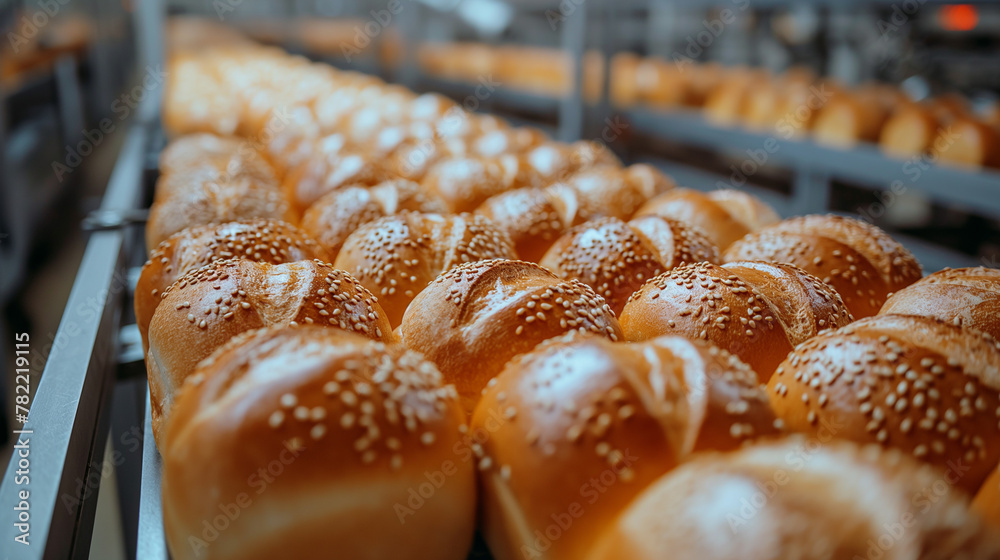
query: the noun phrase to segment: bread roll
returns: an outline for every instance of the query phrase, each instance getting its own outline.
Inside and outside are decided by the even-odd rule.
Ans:
[[[372,186],[391,178],[391,174],[380,161],[365,154],[353,150],[345,144],[337,146],[343,140],[339,139],[324,146],[322,142],[315,148],[312,157],[289,170],[284,179],[283,186],[286,196],[300,215],[325,194],[350,185],[359,185]]]
[[[447,211],[443,201],[425,191],[417,183],[395,178],[372,187],[352,186],[336,190],[321,198],[307,210],[302,219],[302,228],[316,239],[334,256],[338,254],[348,236],[361,226],[377,219],[398,213],[405,210],[429,213],[443,213]]]
[[[418,294],[404,314],[399,333],[402,341],[408,348],[420,352],[437,364],[448,382],[456,385],[464,407],[470,415],[487,382],[496,376],[512,357],[530,350],[541,341],[574,330],[589,332],[615,340],[622,340],[621,330],[613,313],[602,298],[586,285],[574,280],[561,280],[551,272],[533,263],[498,259],[464,264],[445,272]]]
[[[739,124],[742,117],[749,93],[753,90],[755,79],[748,73],[731,75],[720,81],[705,100],[704,105],[705,116],[709,122],[724,126],[733,126]]]
[[[817,337],[800,346],[779,366],[768,386],[773,408],[790,430],[814,433],[825,427],[839,439],[875,443],[901,450],[952,473],[956,485],[973,494],[1000,460],[1000,342],[978,331],[965,329],[930,318],[893,315],[882,315],[861,320],[841,329]]]
[[[482,528],[496,560],[532,558],[577,559],[585,557],[595,538],[642,489],[695,452],[709,449],[732,450],[754,438],[776,433],[775,420],[754,373],[735,357],[709,344],[676,337],[663,337],[637,344],[616,344],[595,336],[575,333],[541,344],[536,350],[513,359],[485,391],[470,426],[482,484]]]
[[[257,176],[272,184],[278,183],[275,171],[250,141],[232,136],[220,136],[208,133],[196,133],[179,137],[170,142],[161,152],[159,158],[159,167],[161,174],[196,171],[198,169],[216,169],[223,170],[243,168],[248,169],[250,175]]]
[[[637,71],[641,58],[633,53],[625,51],[614,54],[611,60],[611,78],[609,82],[609,95],[612,106],[619,108],[628,108],[633,106],[639,101],[639,89]]]
[[[784,264],[746,261],[729,263],[722,266],[706,263],[680,266],[649,281],[630,298],[620,316],[622,330],[627,341],[641,341],[668,334],[707,340],[732,353],[750,365],[764,383],[794,347],[826,329],[844,326],[854,320],[840,297],[830,286],[795,266]]]
[[[876,314],[890,293],[900,290],[921,278],[922,272],[920,265],[910,252],[879,228],[858,220],[832,215],[810,215],[788,219],[751,234],[732,244],[723,254],[723,261],[760,260],[791,263],[818,277],[835,288],[856,318],[866,317]]]
[[[452,212],[470,212],[489,197],[518,187],[517,180],[520,169],[520,163],[516,155],[508,154],[494,158],[462,157],[442,160],[432,166],[422,180],[422,185],[430,192],[443,199]]]
[[[149,324],[146,364],[151,400],[152,427],[158,445],[162,443],[162,430],[176,390],[202,359],[235,335],[250,330],[274,325],[317,324],[361,333],[373,339],[388,342],[393,340],[390,323],[372,294],[348,274],[320,261],[303,261],[276,265],[260,262],[227,259],[216,261],[186,274],[165,290]]]
[[[844,91],[827,102],[819,112],[813,124],[813,136],[818,143],[837,148],[849,148],[860,142],[877,142],[882,128],[890,113],[887,107],[883,106],[881,99],[874,91],[864,90]]]
[[[653,214],[676,220],[698,229],[722,250],[748,233],[775,222],[780,219],[774,210],[757,198],[740,191],[725,189],[716,190],[706,193],[684,188],[673,190],[650,200],[637,210],[635,217]]]
[[[946,269],[932,274],[892,295],[882,307],[879,314],[917,315],[937,318],[961,326],[972,327],[1000,339],[1000,270],[983,267],[974,268]]]
[[[626,219],[632,214],[637,203],[655,194],[673,188],[672,180],[648,165],[637,164],[624,169],[617,169],[609,166],[599,165],[571,175],[564,181],[553,184],[543,189],[535,188],[514,189],[487,199],[475,212],[495,222],[512,240],[520,258],[534,262],[539,261],[555,240],[573,225],[578,225],[588,220],[608,216]]]
[[[384,345],[348,332],[314,327],[261,329],[235,338],[202,363],[181,391],[163,441],[163,520],[171,556],[177,560],[200,558],[255,560],[279,558],[369,558],[465,560],[471,544],[475,525],[476,491],[473,465],[453,450],[463,442],[464,419],[452,386],[443,385],[435,365],[397,345]],[[434,495],[424,499],[429,487]]]
[[[932,153],[943,162],[960,166],[971,167],[987,166],[992,167],[1000,167],[1000,132],[989,125],[974,118],[968,117],[959,117],[941,129],[933,144]]]
[[[405,211],[363,225],[348,237],[335,262],[336,268],[347,271],[377,296],[393,328],[399,325],[410,302],[432,281],[442,273],[463,263],[496,258],[517,258],[512,244],[505,234],[491,222],[483,217],[466,214],[446,216]]]
[[[616,218],[602,218],[573,227],[555,242],[538,264],[564,278],[581,280],[604,298],[615,313],[620,314],[628,298],[648,280],[681,264],[707,261],[719,263],[718,249],[700,233],[678,222],[653,215],[647,215],[626,223]]]
[[[659,108],[669,108],[682,104],[686,98],[688,77],[684,68],[680,67],[673,62],[652,58],[644,58],[638,64],[635,70],[636,89],[639,100],[652,107]]]
[[[145,345],[149,323],[163,293],[177,279],[188,272],[218,260],[232,258],[241,258],[273,264],[316,259],[327,262],[332,260],[326,250],[297,228],[283,222],[272,220],[249,220],[189,228],[171,236],[150,253],[149,258],[142,268],[135,290],[134,302],[136,321]]]
[[[478,157],[496,157],[506,154],[515,154],[527,151],[545,141],[547,137],[544,133],[537,129],[529,127],[519,127],[515,128],[499,129],[486,132],[473,139],[470,144],[471,154]]]
[[[994,531],[1000,530],[1000,468],[994,470],[976,495],[972,505],[974,510],[981,515],[988,523],[992,524]]]
[[[895,112],[887,121],[881,132],[879,142],[882,150],[891,155],[903,158],[917,157],[923,154],[930,152],[940,127],[938,120],[927,106],[913,105]]]
[[[963,558],[991,558],[1000,553],[1000,543],[978,517],[967,511],[967,498],[944,483],[940,473],[896,453],[883,451],[873,446],[859,447],[843,442],[794,439],[748,448],[737,453],[708,455],[683,465],[660,479],[639,496],[608,530],[587,560],[829,560],[834,559],[941,560]]]
[[[276,185],[244,168],[232,170],[202,168],[189,172],[166,173],[160,176],[156,185],[156,198],[150,209],[149,218],[146,225],[146,248],[151,251],[170,236],[187,228],[254,218],[278,220],[293,223],[297,221],[294,212]]]
[[[616,217],[623,220],[632,217],[640,207],[650,199],[656,196],[672,190],[675,186],[673,180],[652,166],[645,164],[633,164],[623,169],[609,166],[598,166],[581,171],[570,176],[561,182],[575,191],[578,203],[577,219],[584,221],[602,217]]]

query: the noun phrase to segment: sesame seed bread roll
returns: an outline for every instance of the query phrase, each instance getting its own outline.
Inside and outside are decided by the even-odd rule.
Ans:
[[[955,484],[973,495],[1000,459],[1000,344],[986,334],[925,317],[882,315],[857,321],[847,327],[821,335],[800,346],[778,368],[768,385],[772,406],[789,430],[813,433],[825,428],[834,431],[837,438],[901,449],[919,459],[948,471],[961,464]]]
[[[150,253],[149,258],[143,267],[135,289],[134,301],[136,320],[145,348],[149,323],[164,291],[180,277],[189,272],[217,260],[233,258],[241,258],[273,264],[316,259],[327,262],[332,260],[326,250],[297,228],[278,220],[247,220],[188,228],[171,236]]]
[[[417,295],[405,312],[399,331],[401,342],[411,349],[420,352],[438,365],[446,381],[456,386],[466,411],[471,415],[488,381],[496,376],[510,359],[532,349],[540,342],[570,331],[591,332],[615,341],[623,339],[618,321],[604,300],[583,283],[573,280],[562,280],[551,272],[535,264],[522,261],[496,259],[463,264],[442,274]]]
[[[278,187],[275,171],[253,147],[228,139],[205,134],[179,138],[166,148],[161,156],[161,174],[156,183],[154,199],[146,226],[146,249],[151,251],[170,236],[189,227],[253,218],[274,219],[293,223],[297,220],[290,206]]]
[[[653,215],[647,215],[627,222],[614,218],[602,218],[573,227],[554,243],[539,263],[564,278],[581,280],[605,299],[615,313],[620,314],[628,298],[649,279],[684,263],[719,262],[719,250],[699,232],[675,221]]]
[[[609,528],[585,560],[827,560],[838,559],[931,560],[994,558],[1000,553],[1000,543],[978,516],[969,512],[967,498],[943,482],[941,473],[895,452],[843,442],[831,442],[791,438],[773,443],[751,446],[732,454],[708,454],[675,469],[647,488]]]
[[[876,314],[889,295],[922,278],[922,269],[911,253],[882,230],[859,220],[833,215],[809,215],[787,219],[749,235],[734,243],[723,252],[723,261],[762,260],[794,264],[833,286],[840,294],[855,317],[862,318]]]
[[[994,530],[1000,530],[1000,468],[996,468],[980,489],[973,501],[973,509],[978,513],[989,523],[994,527]]]
[[[780,219],[773,209],[755,197],[736,190],[722,189],[704,193],[690,189],[678,188],[651,199],[638,209],[635,217],[653,214],[676,220],[698,229],[722,250],[746,234],[776,222]]]
[[[732,450],[754,437],[776,434],[775,420],[755,373],[733,356],[705,342],[667,336],[636,344],[617,344],[597,336],[574,333],[543,343],[533,351],[514,358],[489,385],[477,407],[470,428],[470,437],[481,444],[472,447],[477,457],[482,490],[482,529],[496,560],[543,558],[550,560],[583,558],[596,536],[644,488],[695,452],[708,449]],[[561,522],[555,539],[549,525]]]
[[[565,180],[543,188],[523,188],[513,190],[488,198],[475,212],[491,219],[511,237],[521,259],[537,263],[555,241],[571,227],[593,219],[610,216],[625,220],[631,217],[638,205],[659,193],[673,189],[674,182],[651,166],[638,164],[622,169],[601,164],[571,175]]]
[[[442,201],[413,182],[401,179],[392,179],[371,187],[351,186],[336,190],[322,197],[307,210],[302,219],[302,228],[315,238],[331,255],[336,256],[349,236],[361,226],[382,217],[393,215],[405,210],[429,213],[447,213],[447,208]]]
[[[918,315],[932,317],[961,326],[971,327],[985,332],[1000,340],[1000,270],[983,267],[953,269],[947,268],[929,275],[892,295],[882,307],[879,314]]]
[[[444,159],[431,166],[420,183],[429,191],[445,201],[451,212],[471,212],[480,204],[491,196],[522,186],[516,183],[521,165],[518,156],[510,154],[488,158],[467,156]]]
[[[476,209],[475,213],[492,220],[511,240],[520,259],[537,263],[556,239],[577,221],[578,197],[573,189],[565,185],[558,184],[547,188],[536,188],[532,187],[516,189],[491,197]]]
[[[360,185],[373,186],[391,178],[391,174],[380,160],[354,150],[345,145],[316,149],[311,157],[289,170],[283,179],[283,190],[296,211],[300,215],[325,194],[350,185]]]
[[[515,154],[525,152],[547,140],[546,135],[538,129],[530,127],[518,127],[498,129],[485,132],[472,139],[470,143],[471,154],[480,157],[494,157],[506,154]]]
[[[176,559],[211,558],[221,560],[368,558],[464,560],[472,543],[476,512],[476,489],[473,462],[465,461],[452,450],[461,443],[464,418],[453,387],[445,385],[433,364],[398,345],[385,345],[348,332],[306,326],[264,329],[239,335],[202,363],[181,390],[163,441],[163,513],[165,533],[171,556]],[[237,509],[214,539],[205,531],[219,515]],[[434,495],[414,505],[412,494],[432,486]]]
[[[812,133],[817,143],[836,148],[850,148],[860,142],[877,142],[883,126],[890,114],[890,107],[885,107],[874,91],[862,89],[852,91],[848,90],[841,92],[825,104],[819,111],[812,126]]]
[[[516,258],[516,254],[507,236],[486,218],[468,214],[450,215],[426,214],[404,211],[363,225],[348,237],[335,261],[335,267],[348,272],[377,297],[393,328],[399,325],[410,302],[432,281],[442,273],[463,263],[496,258]]]
[[[235,335],[250,330],[274,325],[315,324],[357,332],[376,340],[388,342],[393,340],[391,326],[374,296],[349,274],[321,261],[303,261],[274,265],[264,262],[227,259],[216,261],[186,274],[165,290],[149,324],[146,364],[152,406],[151,410],[153,431],[158,444],[162,443],[161,430],[171,406],[175,391],[200,361]]]
[[[711,263],[688,264],[677,267],[650,280],[631,296],[621,313],[620,322],[627,341],[641,341],[669,334],[710,341],[740,358],[756,371],[762,383],[766,381],[793,348],[824,330],[848,325],[853,318],[838,294],[828,285],[799,268],[788,264],[742,261],[719,266]]]

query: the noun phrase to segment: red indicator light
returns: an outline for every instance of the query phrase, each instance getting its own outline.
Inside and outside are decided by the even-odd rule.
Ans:
[[[979,21],[979,17],[977,8],[968,4],[958,4],[941,7],[939,14],[941,24],[944,29],[951,31],[968,31],[974,29]]]

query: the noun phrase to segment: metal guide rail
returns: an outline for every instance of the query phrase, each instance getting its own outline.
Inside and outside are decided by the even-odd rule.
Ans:
[[[15,435],[21,443],[0,484],[0,532],[3,550],[20,559],[88,558],[111,414],[110,398],[115,385],[119,330],[128,297],[128,257],[141,238],[124,229],[107,229],[91,234],[41,377],[31,401],[27,421],[15,427],[23,432]],[[137,123],[128,132],[100,208],[106,212],[127,212],[141,205],[141,180],[149,129]],[[14,541],[20,535],[29,545],[20,544]]]

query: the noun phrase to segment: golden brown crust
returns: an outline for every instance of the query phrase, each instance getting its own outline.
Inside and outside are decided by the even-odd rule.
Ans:
[[[473,465],[453,452],[463,442],[464,418],[453,387],[445,385],[433,364],[397,345],[385,345],[351,333],[315,327],[279,327],[242,334],[212,354],[187,381],[177,399],[163,442],[163,503],[165,532],[173,558],[263,559],[268,558],[328,558],[333,549],[340,558],[464,559],[473,539],[476,493]],[[414,505],[409,491],[429,482],[426,473],[434,473],[434,496]],[[205,524],[230,511],[219,507],[236,509],[215,538],[205,537]]]
[[[327,263],[332,260],[327,252],[298,228],[277,220],[247,220],[188,228],[171,236],[150,253],[149,258],[143,267],[136,287],[134,300],[136,320],[145,346],[149,323],[163,293],[173,282],[186,273],[217,260],[233,258],[241,258],[273,264],[318,259]]]
[[[505,234],[486,218],[467,214],[445,216],[404,211],[366,224],[349,236],[335,262],[335,266],[350,273],[377,296],[393,327],[399,325],[408,306],[421,290],[442,273],[463,263],[496,258],[516,258],[513,246]]]
[[[487,382],[498,374],[512,357],[530,350],[540,342],[572,330],[587,331],[615,340],[622,340],[621,330],[607,303],[587,286],[577,281],[563,281],[549,271],[533,263],[497,259],[464,264],[445,272],[418,294],[404,314],[400,330],[401,341],[409,348],[421,352],[439,366],[447,381],[456,385],[466,410],[471,413]]]
[[[723,250],[731,244],[745,235],[776,220],[777,216],[770,207],[750,195],[730,190],[718,190],[707,194],[690,189],[677,188],[650,200],[637,210],[636,217],[651,214],[658,215],[679,221],[691,227],[698,229]]]
[[[339,252],[349,235],[363,225],[379,218],[406,210],[430,213],[446,213],[446,207],[440,199],[422,189],[418,184],[402,179],[395,179],[380,183],[372,187],[358,186],[345,187],[326,194],[310,207],[303,216],[301,226],[335,257]]]
[[[825,329],[840,327],[854,320],[837,293],[825,283],[792,265],[760,262],[734,262],[722,266],[706,263],[680,266],[649,281],[630,298],[621,315],[622,329],[628,341],[640,341],[666,334],[673,334],[710,341],[739,357],[757,371],[762,382],[766,382],[779,364],[794,347]]]
[[[584,170],[567,177],[562,183],[571,188],[577,194],[577,219],[584,221],[604,217],[616,217],[623,220],[631,218],[642,205],[652,198],[674,188],[673,181],[649,165],[643,164],[636,164],[623,169],[611,166],[599,166]]]
[[[442,160],[431,167],[422,179],[422,185],[430,192],[444,200],[451,212],[471,212],[480,204],[490,197],[521,186],[516,182],[521,165],[516,155],[509,154],[492,158],[472,157],[458,157]]]
[[[1000,270],[983,267],[971,268],[945,269],[932,274],[896,293],[886,301],[879,314],[917,315],[937,318],[956,325],[970,327],[986,332],[996,338],[1000,338]]]
[[[678,222],[649,214],[626,223],[616,218],[602,218],[573,227],[554,243],[539,263],[562,277],[580,280],[592,288],[605,299],[616,314],[620,314],[628,298],[648,280],[665,271],[685,263],[710,262],[719,263],[718,250],[702,235]]]
[[[571,189],[545,189],[528,187],[512,190],[490,198],[476,209],[476,213],[490,219],[510,237],[520,259],[537,263],[556,239],[575,221],[576,211],[576,198]]]
[[[276,265],[260,262],[227,259],[216,261],[186,274],[165,290],[150,323],[148,335],[149,345],[146,362],[152,405],[151,413],[157,442],[161,442],[161,426],[170,407],[174,392],[200,361],[236,334],[270,325],[317,324],[357,332],[373,339],[387,342],[393,340],[391,327],[386,316],[371,293],[349,274],[321,261],[303,261]]]
[[[391,178],[391,174],[381,161],[364,153],[353,150],[343,145],[336,145],[325,148],[319,145],[313,148],[313,155],[287,172],[283,181],[283,188],[286,196],[300,215],[325,194],[352,185],[360,185],[373,186]]]
[[[161,159],[162,173],[156,184],[155,195],[146,227],[147,250],[151,250],[168,237],[189,227],[253,218],[274,219],[293,223],[297,221],[294,213],[278,188],[275,172],[252,147],[229,139],[220,139],[211,135],[197,135],[178,139],[167,148]],[[197,151],[209,144],[204,153]]]
[[[533,351],[513,359],[484,392],[470,427],[483,490],[483,529],[494,556],[499,560],[512,560],[539,555],[552,559],[581,558],[602,528],[646,486],[696,451],[708,449],[731,450],[755,437],[776,433],[774,418],[754,372],[736,358],[707,343],[668,336],[638,344],[617,344],[596,336],[572,333],[544,343]],[[554,517],[568,514],[572,521],[548,547],[536,541],[535,530],[544,535]],[[600,506],[582,517],[576,510],[599,495]]]
[[[986,334],[923,317],[882,315],[861,320],[841,329],[821,335],[798,347],[778,369],[767,387],[776,413],[790,430],[814,433],[822,427],[834,426],[839,438],[897,448],[943,469],[950,469],[958,462],[962,467],[957,486],[974,493],[1000,459],[1000,344]]]
[[[923,271],[913,255],[879,228],[861,221],[834,215],[810,215],[788,219],[751,234],[736,242],[723,253],[723,260],[727,261],[752,259],[791,263],[831,284],[841,295],[854,315],[859,318],[874,315],[890,294],[920,279]]]
[[[998,467],[983,484],[973,501],[972,508],[979,514],[989,523],[993,526],[995,531],[1000,530],[1000,467]]]
[[[644,491],[607,531],[586,560],[737,560],[749,559],[808,560],[879,558],[886,560],[944,560],[958,558],[992,558],[1000,554],[1000,543],[978,517],[969,513],[966,496],[947,485],[940,472],[895,453],[872,446],[859,447],[845,442],[791,438],[771,444],[752,446],[733,454],[704,456],[669,473]]]

